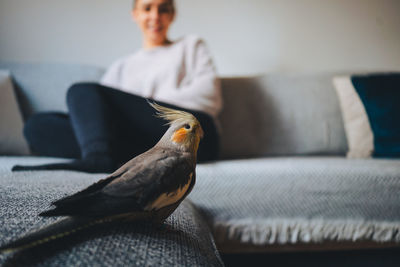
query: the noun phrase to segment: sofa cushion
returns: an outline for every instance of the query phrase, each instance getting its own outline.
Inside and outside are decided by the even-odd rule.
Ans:
[[[222,252],[270,251],[276,248],[296,249],[347,248],[359,248],[400,244],[400,160],[368,159],[350,159],[335,157],[284,157],[247,160],[233,160],[207,164],[199,164],[197,168],[197,183],[189,198],[200,208],[208,218],[218,246]]]
[[[332,84],[332,73],[313,74],[284,74],[272,73],[259,77],[237,78],[226,78],[222,79],[224,107],[220,117],[222,127],[221,150],[221,158],[238,158],[308,154],[344,154],[347,150],[347,144],[338,100]]]
[[[324,154],[343,154],[348,150],[339,105],[332,84],[332,73],[317,74],[282,74],[272,73],[260,77],[222,78],[222,91],[224,102],[224,107],[219,117],[222,126],[221,149],[221,158],[255,157],[275,155]],[[10,69],[14,79],[24,117],[25,119],[34,112],[43,111],[66,111],[65,94],[71,84],[81,81],[98,81],[104,71],[104,68],[74,64],[30,63],[10,63],[0,62],[0,68]]]
[[[166,221],[167,229],[156,229],[149,225],[137,226],[125,224],[103,229],[99,231],[84,230],[73,238],[60,239],[36,249],[30,249],[21,253],[8,255],[0,254],[0,265],[19,266],[33,265],[38,264],[42,266],[223,266],[208,226],[193,204],[189,201],[184,201],[179,207]],[[54,200],[77,191],[105,176],[100,174],[90,174],[68,171],[24,172],[11,173],[10,169],[15,163],[32,164],[38,164],[51,161],[51,159],[45,158],[0,157],[0,232],[0,246],[28,232],[52,223],[60,219],[37,217],[38,213],[49,208],[50,203]]]
[[[224,102],[224,107],[219,117],[222,126],[221,149],[221,158],[255,157],[275,155],[324,154],[343,154],[348,150],[339,106],[332,84],[332,74],[280,74],[272,73],[260,77],[222,78],[222,91]],[[68,88],[74,83],[81,81],[98,81],[105,69],[99,67],[71,64],[31,63],[8,63],[0,62],[0,68],[9,68],[13,76],[22,110],[25,118],[38,111],[66,111],[65,94]]]
[[[104,68],[85,65],[73,64],[49,63],[14,63],[0,62],[0,68],[9,69],[14,81],[21,106],[24,118],[29,117],[32,113],[40,111],[67,111],[65,98],[66,92],[69,87],[76,82],[91,81],[98,81],[104,71]]]
[[[22,118],[17,101],[9,72],[5,70],[0,70],[0,155],[29,155],[29,149],[27,144],[23,136],[23,122]]]

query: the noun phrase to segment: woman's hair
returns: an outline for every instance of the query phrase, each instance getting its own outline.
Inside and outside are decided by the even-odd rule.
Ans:
[[[136,6],[138,0],[133,0],[133,4],[132,8],[134,9]],[[173,7],[174,12],[175,10],[174,0],[169,0],[171,3]]]

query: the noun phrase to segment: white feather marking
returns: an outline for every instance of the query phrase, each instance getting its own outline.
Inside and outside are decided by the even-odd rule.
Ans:
[[[183,186],[178,188],[176,191],[168,193],[164,193],[161,195],[154,201],[148,204],[145,208],[145,210],[157,210],[169,205],[173,204],[180,200],[184,195],[188,189],[191,183],[193,175],[193,173],[191,173],[188,182]]]

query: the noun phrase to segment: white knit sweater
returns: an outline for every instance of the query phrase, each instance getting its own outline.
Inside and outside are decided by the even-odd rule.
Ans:
[[[205,112],[215,117],[217,116],[222,107],[222,101],[220,85],[212,59],[208,50],[204,42],[199,38],[195,36],[187,36],[176,41],[170,45],[153,48],[148,50],[142,49],[133,54],[118,60],[110,66],[101,80],[101,84],[144,97],[186,108]]]

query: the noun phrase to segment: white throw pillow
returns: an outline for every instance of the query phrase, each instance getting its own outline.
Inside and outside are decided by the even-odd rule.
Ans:
[[[366,111],[364,106],[351,81],[350,76],[339,76],[333,78],[333,83],[336,90],[341,108],[347,140],[349,148],[347,155],[348,158],[367,158],[371,157],[374,149],[374,137]]]
[[[23,136],[23,121],[18,105],[16,98],[9,71],[4,70],[0,70],[0,155],[29,155],[29,148]]]

